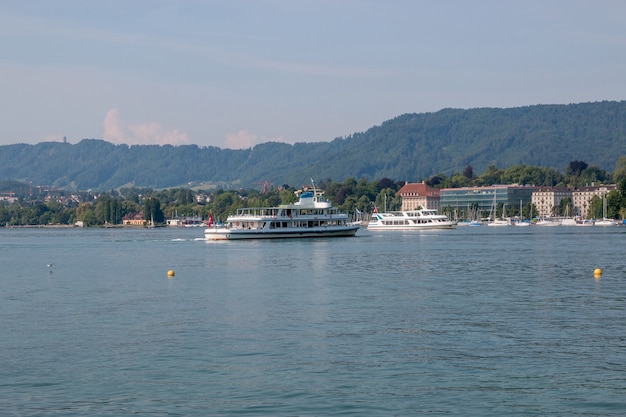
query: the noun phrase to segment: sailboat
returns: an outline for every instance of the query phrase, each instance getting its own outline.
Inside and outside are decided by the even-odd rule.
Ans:
[[[618,222],[614,220],[607,218],[607,204],[606,197],[604,194],[603,199],[603,219],[601,220],[596,220],[593,225],[600,226],[617,226]]]
[[[566,205],[565,213],[565,217],[561,220],[561,225],[564,226],[574,226],[579,225],[573,217],[569,216],[569,213],[570,205]]]
[[[522,210],[522,201],[520,198],[520,210],[519,221],[517,221],[513,224],[516,226],[530,226],[530,221],[526,222],[527,221],[523,221]]]
[[[512,224],[509,217],[508,219],[506,216],[506,205],[504,205],[503,208],[502,212],[502,216],[501,218],[497,218],[492,221],[488,223],[488,226],[511,226]],[[494,197],[494,208],[493,212],[495,213],[495,194]]]
[[[547,217],[543,217],[545,218],[542,218],[535,223],[536,226],[547,226],[545,227],[552,226],[559,226],[561,225],[560,221],[556,220],[553,220]]]
[[[541,218],[534,224],[537,226],[542,226],[546,227],[555,226],[560,226],[561,222],[558,220],[551,220],[549,216],[545,216]]]
[[[480,226],[481,222],[479,218],[478,219],[478,214],[476,210],[472,208],[471,210],[468,204],[467,214],[468,212],[467,219],[463,221],[460,221],[456,224],[459,226]]]

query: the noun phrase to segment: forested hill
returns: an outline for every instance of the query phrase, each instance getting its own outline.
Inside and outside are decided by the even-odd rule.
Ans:
[[[562,172],[570,161],[579,160],[612,172],[619,157],[626,155],[626,102],[601,102],[564,105],[539,105],[514,108],[446,109],[433,113],[402,115],[363,132],[326,142],[288,144],[280,143],[264,143],[247,150],[234,150],[199,146],[115,145],[98,139],[85,139],[76,144],[49,142],[34,145],[20,144],[0,146],[0,180],[15,180],[50,185],[60,188],[105,190],[125,186],[162,188],[202,182],[248,186],[266,181],[278,185],[283,184],[298,185],[307,183],[311,177],[341,181],[349,177],[376,179],[385,177],[397,180],[418,181],[440,173],[450,174],[463,171],[470,164],[475,173],[482,173],[490,164],[502,168],[521,164],[552,167]]]

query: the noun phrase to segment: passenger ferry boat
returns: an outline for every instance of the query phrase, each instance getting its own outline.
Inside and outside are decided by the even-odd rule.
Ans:
[[[244,208],[238,209],[237,213],[228,217],[223,227],[210,224],[203,232],[207,240],[263,239],[278,238],[344,237],[355,235],[360,226],[358,223],[350,222],[348,214],[339,212],[323,195],[323,191],[319,190],[313,181],[312,190],[299,191],[299,201],[295,203],[278,207],[260,208]]]
[[[458,221],[450,220],[447,216],[438,214],[436,210],[432,209],[420,209],[409,211],[395,211],[380,213],[374,212],[368,226],[368,230],[405,230],[428,229],[454,229]]]

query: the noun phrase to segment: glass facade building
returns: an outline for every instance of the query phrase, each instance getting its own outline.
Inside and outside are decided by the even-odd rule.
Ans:
[[[525,205],[531,202],[533,193],[538,187],[511,185],[495,185],[486,187],[474,187],[452,188],[441,189],[440,196],[440,208],[446,210],[455,211],[461,214],[473,211],[488,213],[492,210],[492,207],[497,207],[501,203],[508,207],[519,207],[520,204]]]

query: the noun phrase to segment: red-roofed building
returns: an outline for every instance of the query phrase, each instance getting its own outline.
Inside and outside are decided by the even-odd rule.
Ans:
[[[439,210],[440,204],[440,190],[430,187],[423,182],[419,183],[407,183],[396,193],[402,197],[402,206],[401,210],[405,211],[412,210],[416,210],[422,208]]]

